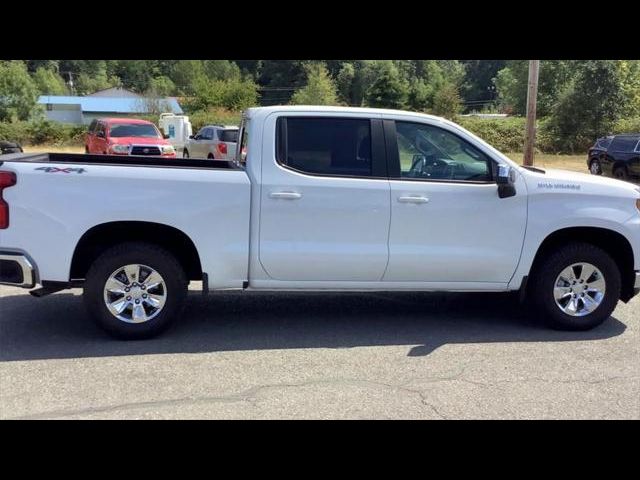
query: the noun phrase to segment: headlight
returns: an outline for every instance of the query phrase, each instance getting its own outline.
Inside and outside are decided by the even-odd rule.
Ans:
[[[175,150],[173,146],[171,145],[163,145],[161,148],[162,154],[171,154],[175,153]]]
[[[128,154],[129,152],[129,145],[115,144],[111,146],[111,150],[113,153],[120,154]]]

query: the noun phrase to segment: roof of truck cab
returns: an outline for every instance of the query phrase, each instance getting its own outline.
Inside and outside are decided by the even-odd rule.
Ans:
[[[418,116],[444,122],[450,122],[442,117],[435,116],[423,113],[403,110],[385,109],[362,107],[321,106],[307,105],[277,105],[271,106],[249,108],[247,111],[250,117],[254,114],[261,113],[268,114],[274,112],[308,112],[306,111],[321,112],[348,113],[360,113],[370,115],[380,114],[399,115],[405,115]]]
[[[139,124],[149,124],[153,125],[153,122],[147,121],[147,120],[131,118],[101,118],[97,120],[107,123],[111,124],[112,123],[118,123]]]

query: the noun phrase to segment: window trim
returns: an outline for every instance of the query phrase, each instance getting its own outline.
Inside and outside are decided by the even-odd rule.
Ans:
[[[453,184],[486,185],[497,184],[495,177],[495,171],[499,162],[485,151],[477,147],[457,133],[451,130],[438,125],[434,125],[430,123],[406,119],[399,120],[393,119],[384,119],[383,121],[386,144],[388,164],[389,180],[400,181],[437,183]],[[491,180],[471,180],[449,179],[433,179],[402,177],[401,170],[398,146],[398,136],[396,128],[396,122],[411,123],[419,125],[423,125],[443,130],[463,141],[480,152],[488,158],[489,162],[489,172],[491,176]]]
[[[639,138],[638,142],[635,147],[634,152],[635,153],[640,153],[640,140]]]
[[[314,177],[335,178],[365,179],[374,180],[388,180],[388,164],[386,156],[386,149],[384,143],[384,136],[381,119],[367,116],[361,117],[329,116],[306,115],[302,116],[297,115],[293,116],[282,115],[277,117],[276,121],[275,150],[275,158],[277,165],[286,170],[300,174]],[[283,155],[287,145],[287,137],[288,131],[286,127],[288,118],[309,120],[312,119],[335,120],[351,120],[368,121],[370,130],[371,140],[371,151],[372,155],[371,164],[371,175],[352,175],[309,172],[292,167],[282,162]]]

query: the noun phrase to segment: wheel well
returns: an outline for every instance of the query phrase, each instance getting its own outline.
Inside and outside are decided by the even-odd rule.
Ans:
[[[606,251],[615,261],[620,271],[622,282],[621,299],[626,302],[632,297],[635,279],[633,250],[628,240],[622,235],[614,231],[602,228],[592,227],[573,227],[556,231],[548,236],[541,245],[533,262],[530,275],[534,275],[541,260],[556,249],[572,242],[582,242],[594,245]]]
[[[102,224],[94,227],[89,230],[82,236],[75,249],[72,261],[70,275],[71,279],[84,279],[90,266],[94,261],[104,250],[124,241],[142,241],[155,244],[164,248],[173,254],[181,264],[189,280],[202,280],[202,267],[196,247],[188,236],[176,228],[161,224],[149,222],[129,221],[121,221]]]
[[[619,168],[621,168],[625,170],[626,171],[628,171],[627,165],[623,162],[619,162],[621,161],[617,162],[613,165],[612,171],[614,171]]]

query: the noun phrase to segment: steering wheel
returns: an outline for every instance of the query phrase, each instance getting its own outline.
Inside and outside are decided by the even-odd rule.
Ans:
[[[454,167],[445,161],[437,158],[433,155],[426,156],[424,155],[415,155],[408,176],[416,178],[452,179],[454,174]]]

